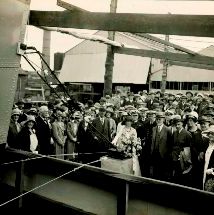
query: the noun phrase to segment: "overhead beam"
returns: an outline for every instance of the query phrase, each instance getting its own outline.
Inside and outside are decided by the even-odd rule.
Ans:
[[[196,36],[205,37],[214,37],[214,15],[185,15],[163,14],[153,14],[119,13],[113,14],[107,13],[83,12],[73,11],[75,12],[65,11],[37,11],[33,10],[30,11],[29,24],[36,26],[42,26],[55,27],[68,28],[91,29],[95,30],[114,31],[126,32],[141,33],[162,34],[175,35]]]
[[[214,71],[214,65],[197,64],[193,63],[181,62],[175,61],[168,61],[169,65],[169,66],[173,66],[173,65],[177,66],[188,67],[201,69],[212,70]]]
[[[57,0],[57,5],[64,8],[65,9],[72,11],[86,12],[90,12],[79,7],[73,5],[61,0]]]
[[[174,48],[176,50],[184,52],[190,54],[194,55],[198,55],[199,54],[193,51],[180,46],[172,43],[165,40],[163,40],[154,36],[148,34],[140,33],[136,33],[137,36],[145,38],[151,40],[155,42],[157,42],[170,47]]]
[[[159,59],[165,59],[173,61],[185,62],[198,64],[213,65],[214,65],[214,58],[212,57],[203,56],[197,55],[196,56],[185,54],[174,53],[168,52],[156,51],[140,49],[124,48],[114,47],[114,49],[115,53],[122,54],[137,56],[145,57],[149,57]]]

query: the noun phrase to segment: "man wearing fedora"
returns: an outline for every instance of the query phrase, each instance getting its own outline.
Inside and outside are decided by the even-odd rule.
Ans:
[[[142,146],[142,153],[140,157],[139,158],[140,165],[142,176],[147,177],[151,176],[150,175],[150,166],[151,152],[152,136],[153,126],[154,128],[157,124],[156,123],[156,112],[152,110],[148,110],[150,111],[147,111],[147,116],[148,118],[142,125],[138,130],[138,136],[140,137]]]
[[[186,185],[188,186],[189,185],[189,181],[185,181],[185,179],[183,172],[184,174],[185,166],[191,166],[190,153],[190,147],[192,139],[191,135],[188,131],[184,129],[184,123],[183,119],[179,118],[175,119],[176,130],[173,134],[172,149],[171,155],[172,163],[172,178],[173,182],[180,184]]]
[[[163,112],[159,112],[156,114],[156,118],[157,126],[153,127],[152,137],[151,152],[151,169],[150,167],[151,173],[151,177],[161,180],[168,180],[170,167],[169,169],[170,146],[170,143],[171,133],[169,128],[164,125],[165,116]]]
[[[190,144],[191,157],[192,167],[191,174],[192,172],[192,177],[191,182],[192,180],[191,186],[195,187],[196,188],[201,188],[202,190],[203,172],[203,160],[204,154],[208,145],[208,140],[207,138],[203,138],[201,129],[198,128],[197,123],[198,119],[197,118],[194,114],[190,114],[186,116],[186,118],[188,131],[189,131],[192,137],[191,146]]]
[[[155,104],[153,103],[159,103],[159,101],[156,97],[155,99],[155,92],[151,91],[150,93],[149,91],[149,96],[146,100],[145,102],[147,103],[147,107],[149,110],[153,110],[154,109],[153,105]]]
[[[105,116],[106,112],[106,110],[104,107],[100,107],[98,117],[95,118],[92,122],[92,126],[94,141],[97,147],[96,146],[97,151],[104,152],[105,152],[109,149],[111,141],[111,137],[110,122]]]

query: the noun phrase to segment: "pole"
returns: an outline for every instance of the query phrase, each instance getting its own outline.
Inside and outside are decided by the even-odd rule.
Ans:
[[[20,195],[24,192],[24,162],[22,162],[18,163],[18,164],[16,172],[16,176],[15,185],[17,194]],[[23,204],[23,200],[22,197],[20,197],[17,202],[17,204],[18,208],[22,208]]]
[[[167,74],[168,66],[168,60],[166,59],[164,59],[163,66],[162,78],[161,85],[161,92],[164,93],[166,89]],[[169,35],[165,35],[165,41],[168,42],[169,42]],[[165,44],[164,51],[165,52],[169,51],[168,50],[166,45]]]
[[[112,93],[112,79],[113,75],[114,59],[114,51],[112,46],[108,45],[107,49],[107,53],[105,65],[105,69],[104,84],[104,95],[111,95]],[[117,7],[117,0],[111,0],[110,9],[110,13],[116,13]],[[108,39],[113,40],[115,39],[115,32],[113,31],[109,31],[108,34]]]

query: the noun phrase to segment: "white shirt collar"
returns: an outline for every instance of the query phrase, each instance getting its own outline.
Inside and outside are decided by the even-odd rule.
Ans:
[[[161,131],[164,125],[164,124],[160,125],[161,126],[158,125],[159,132],[160,131]]]

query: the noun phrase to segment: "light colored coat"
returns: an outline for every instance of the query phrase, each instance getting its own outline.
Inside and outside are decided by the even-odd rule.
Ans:
[[[52,125],[53,135],[55,150],[55,154],[58,155],[64,154],[64,150],[65,140],[66,139],[64,133],[65,135],[65,127],[63,122],[58,123],[60,122],[55,121]],[[58,158],[64,159],[64,156],[55,156]]]

